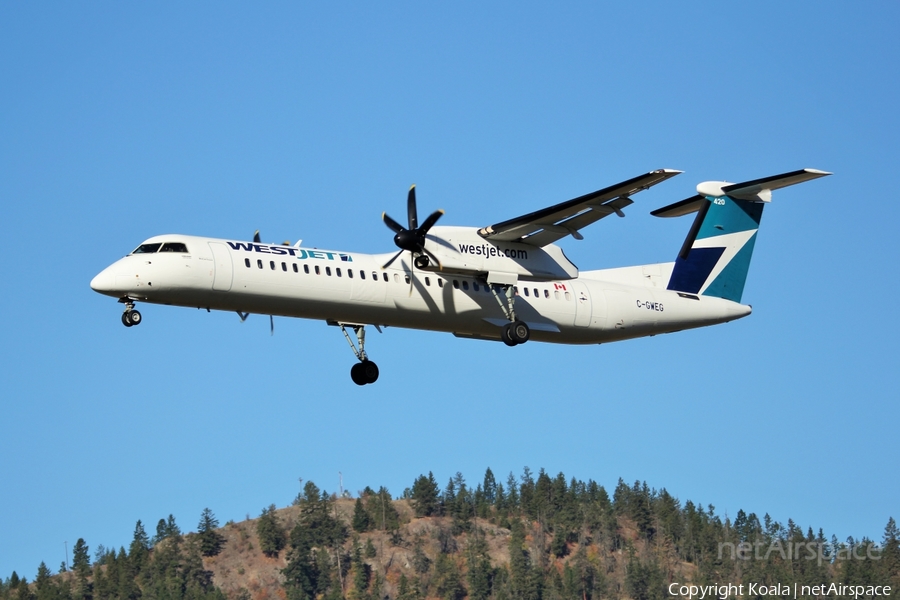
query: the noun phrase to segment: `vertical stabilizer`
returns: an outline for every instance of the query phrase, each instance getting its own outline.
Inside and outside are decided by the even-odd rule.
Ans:
[[[764,206],[772,199],[770,191],[831,174],[823,171],[806,169],[737,184],[725,182],[704,182],[697,186],[698,195],[654,211],[653,216],[671,217],[697,213],[693,224],[677,258],[667,289],[686,293],[714,296],[740,303]]]

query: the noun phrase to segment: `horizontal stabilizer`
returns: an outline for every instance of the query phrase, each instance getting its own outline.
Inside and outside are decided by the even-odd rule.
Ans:
[[[691,197],[652,211],[651,215],[665,218],[681,216],[695,212],[700,209],[706,200],[704,196],[696,195]]]
[[[732,197],[741,199],[754,200],[763,192],[782,188],[801,183],[831,174],[832,173],[814,169],[804,169],[800,170],[741,183],[728,185],[721,188],[723,192]]]

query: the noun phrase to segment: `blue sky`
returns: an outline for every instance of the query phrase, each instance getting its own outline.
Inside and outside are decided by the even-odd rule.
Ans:
[[[489,466],[500,477],[530,467],[613,485],[639,479],[732,516],[741,508],[839,535],[880,539],[889,516],[900,518],[898,367],[896,164],[900,134],[896,3],[540,3],[325,3],[140,3],[0,3],[0,195],[6,236],[0,271],[0,415],[0,577],[34,574],[43,559],[54,571],[79,536],[91,547],[127,545],[138,518],[150,528],[171,512],[184,529],[194,529],[205,506],[223,522],[291,503],[301,477],[334,491],[341,471],[346,489],[385,485],[396,495],[429,469],[443,483],[458,470],[475,483]],[[724,326],[590,348],[529,344],[517,348],[395,328],[371,335],[367,348],[382,370],[378,384],[358,389],[348,378],[352,357],[339,331],[319,322],[278,319],[271,337],[266,318],[145,305],[141,328],[122,328],[119,305],[88,288],[93,275],[152,235],[177,232],[245,240],[259,227],[265,242],[302,239],[307,246],[382,253],[394,248],[380,212],[402,217],[406,190],[416,182],[421,213],[444,207],[443,224],[485,226],[663,167],[686,173],[637,196],[625,219],[606,219],[561,244],[574,263],[589,269],[674,260],[691,219],[654,219],[649,211],[691,195],[700,180],[740,181],[807,167],[833,171],[834,176],[777,192],[763,220],[743,300],[755,307],[753,316]]]

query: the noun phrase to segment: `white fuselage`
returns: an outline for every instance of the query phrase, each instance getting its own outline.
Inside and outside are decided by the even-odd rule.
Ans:
[[[500,302],[484,279],[463,272],[411,269],[410,254],[405,252],[386,269],[381,267],[392,254],[372,255],[177,235],[151,237],[147,242],[184,241],[189,252],[163,252],[129,255],[113,263],[94,278],[90,287],[106,295],[151,303],[324,320],[329,322],[401,327],[450,332],[461,337],[500,340],[501,327],[508,321]],[[664,289],[673,263],[584,272],[570,278],[530,280],[520,276],[516,285],[515,312],[530,327],[532,340],[570,344],[593,344],[658,334],[726,322],[748,315],[751,307],[715,297],[684,294]]]

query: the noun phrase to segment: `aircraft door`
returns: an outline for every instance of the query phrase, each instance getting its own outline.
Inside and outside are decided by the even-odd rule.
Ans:
[[[233,268],[231,254],[227,246],[224,244],[216,242],[210,242],[209,245],[212,250],[215,268],[213,283],[213,290],[224,291],[228,291],[232,288],[233,274]]]
[[[574,280],[571,283],[574,294],[574,300],[576,304],[575,309],[575,320],[574,325],[578,327],[589,327],[591,323],[592,311],[591,297],[587,287],[584,283]]]

